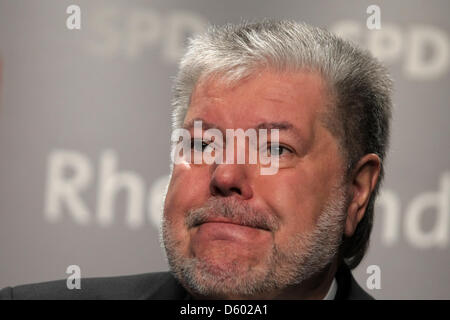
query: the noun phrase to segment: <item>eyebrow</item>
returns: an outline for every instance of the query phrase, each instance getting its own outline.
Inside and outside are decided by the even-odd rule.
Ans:
[[[287,131],[292,131],[297,135],[301,136],[300,132],[294,125],[287,121],[282,121],[280,122],[263,122],[259,124],[255,127],[256,130],[263,129],[268,129],[266,130],[275,129]],[[218,129],[223,132],[225,132],[225,130],[219,126],[208,122],[200,118],[196,118],[191,120],[187,123],[183,125],[183,128],[189,130],[193,128],[195,121],[202,121],[202,129],[206,130],[211,129]]]
[[[290,130],[294,129],[295,130],[294,126],[290,123],[286,121],[282,121],[284,122],[266,122],[260,123],[257,127],[256,125],[256,129],[273,129],[286,130]]]
[[[202,123],[202,129],[206,130],[211,129],[219,129],[220,131],[224,131],[221,127],[214,124],[208,122],[200,118],[196,118],[194,119],[193,119],[183,125],[183,128],[189,130],[193,128],[194,126],[194,122],[199,121],[203,122]]]

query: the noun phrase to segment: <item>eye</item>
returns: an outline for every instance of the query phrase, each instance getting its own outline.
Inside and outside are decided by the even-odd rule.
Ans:
[[[199,139],[191,139],[191,149],[195,151],[202,152],[208,147],[209,143],[203,140]]]
[[[293,152],[291,149],[285,146],[277,144],[271,144],[269,149],[270,151],[270,155],[273,156],[280,156],[288,154]]]

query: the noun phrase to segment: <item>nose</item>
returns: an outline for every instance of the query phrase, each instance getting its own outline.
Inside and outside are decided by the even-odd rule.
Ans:
[[[212,167],[213,171],[210,184],[210,191],[213,196],[218,196],[225,197],[236,196],[244,200],[250,199],[253,195],[252,189],[247,177],[245,165],[239,164],[219,164]]]

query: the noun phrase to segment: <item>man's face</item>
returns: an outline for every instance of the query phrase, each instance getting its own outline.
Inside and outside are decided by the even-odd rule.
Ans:
[[[275,175],[260,175],[260,164],[180,164],[174,166],[164,208],[163,238],[171,267],[182,283],[195,293],[223,297],[254,295],[301,282],[330,263],[335,256],[342,235],[345,207],[345,193],[342,189],[343,160],[338,150],[338,142],[321,120],[329,102],[321,77],[311,72],[281,73],[263,71],[231,86],[219,78],[210,78],[199,82],[194,90],[184,124],[188,130],[194,120],[200,120],[221,130],[258,128],[262,127],[279,128],[279,169]]]

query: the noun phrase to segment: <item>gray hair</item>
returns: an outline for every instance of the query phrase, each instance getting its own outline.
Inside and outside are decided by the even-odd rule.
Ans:
[[[199,79],[217,74],[230,81],[238,81],[264,68],[282,72],[308,70],[318,72],[324,79],[331,98],[332,106],[325,118],[325,123],[333,135],[337,138],[346,163],[348,176],[359,159],[367,153],[376,153],[383,162],[385,157],[389,139],[389,124],[391,116],[391,94],[392,82],[386,70],[371,54],[323,29],[292,21],[264,20],[256,23],[242,22],[236,25],[230,24],[220,27],[211,26],[205,33],[191,39],[186,53],[180,63],[180,69],[175,79],[174,88],[172,123],[172,129],[181,127],[188,109],[192,92]],[[362,259],[367,249],[373,221],[374,202],[384,175],[384,168],[382,163],[380,176],[363,218],[358,225],[352,237],[344,239],[341,249],[340,255],[350,268],[356,267]]]

